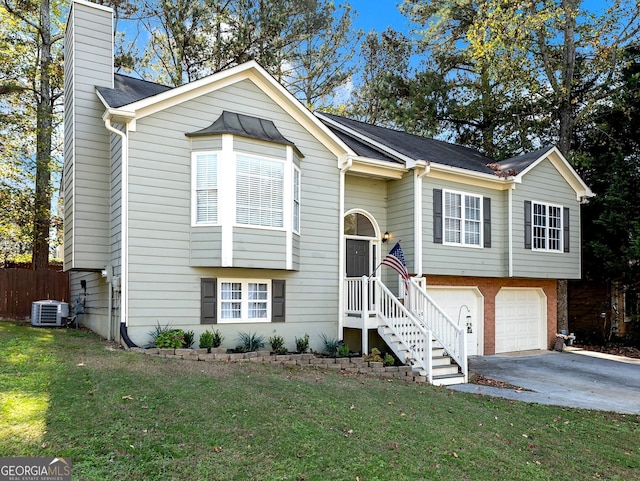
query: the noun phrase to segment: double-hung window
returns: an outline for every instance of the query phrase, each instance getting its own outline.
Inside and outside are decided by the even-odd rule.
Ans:
[[[218,221],[218,174],[217,167],[218,155],[214,153],[200,153],[195,155],[195,220],[197,224],[216,224]]]
[[[192,195],[193,225],[236,225],[265,228],[291,230],[299,235],[301,219],[301,170],[294,164],[286,159],[270,158],[244,153],[234,152],[214,151],[212,152],[193,152],[192,157]]]
[[[480,247],[482,244],[482,196],[450,191],[444,191],[443,202],[444,200],[444,243],[447,244],[467,246],[475,246]]]
[[[219,318],[221,323],[228,322],[268,322],[270,319],[270,305],[271,291],[270,281],[254,280],[229,280],[219,279],[220,305],[220,314]]]
[[[533,243],[532,248],[535,250],[541,250],[562,252],[563,248],[562,244],[563,222],[563,210],[561,206],[543,203],[532,202],[532,237]]]
[[[284,162],[238,154],[236,160],[236,224],[279,228],[283,227],[284,177]]]
[[[294,167],[293,174],[293,232],[300,233],[300,170],[296,167]]]

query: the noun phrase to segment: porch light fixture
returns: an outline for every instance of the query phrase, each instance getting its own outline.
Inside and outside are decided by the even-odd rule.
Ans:
[[[389,232],[388,231],[384,231],[386,232],[382,235],[382,240],[381,238],[382,243],[386,243],[389,240],[390,236]]]

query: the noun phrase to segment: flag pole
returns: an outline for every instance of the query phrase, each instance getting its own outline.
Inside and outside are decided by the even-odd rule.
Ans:
[[[377,271],[383,264],[383,262],[380,262],[377,267],[373,270],[372,274],[369,276],[369,280],[370,279],[374,276]],[[402,240],[398,240],[397,243],[399,244],[401,241]]]

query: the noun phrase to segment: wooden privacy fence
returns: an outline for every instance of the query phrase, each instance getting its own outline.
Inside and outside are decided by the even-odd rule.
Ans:
[[[41,270],[36,271],[24,269],[0,269],[0,318],[19,319],[30,317],[32,301],[49,299],[69,302],[69,276],[67,272],[58,272],[50,270]]]

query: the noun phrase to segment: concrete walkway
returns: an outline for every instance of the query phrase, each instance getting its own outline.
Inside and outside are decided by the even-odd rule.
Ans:
[[[480,374],[486,378],[504,382],[530,390],[525,391],[472,384],[449,386],[455,390],[511,399],[525,402],[609,411],[628,414],[640,414],[640,359],[632,359],[570,348],[563,352],[547,351],[530,351],[523,353],[477,357],[471,357],[469,361],[470,371]]]

